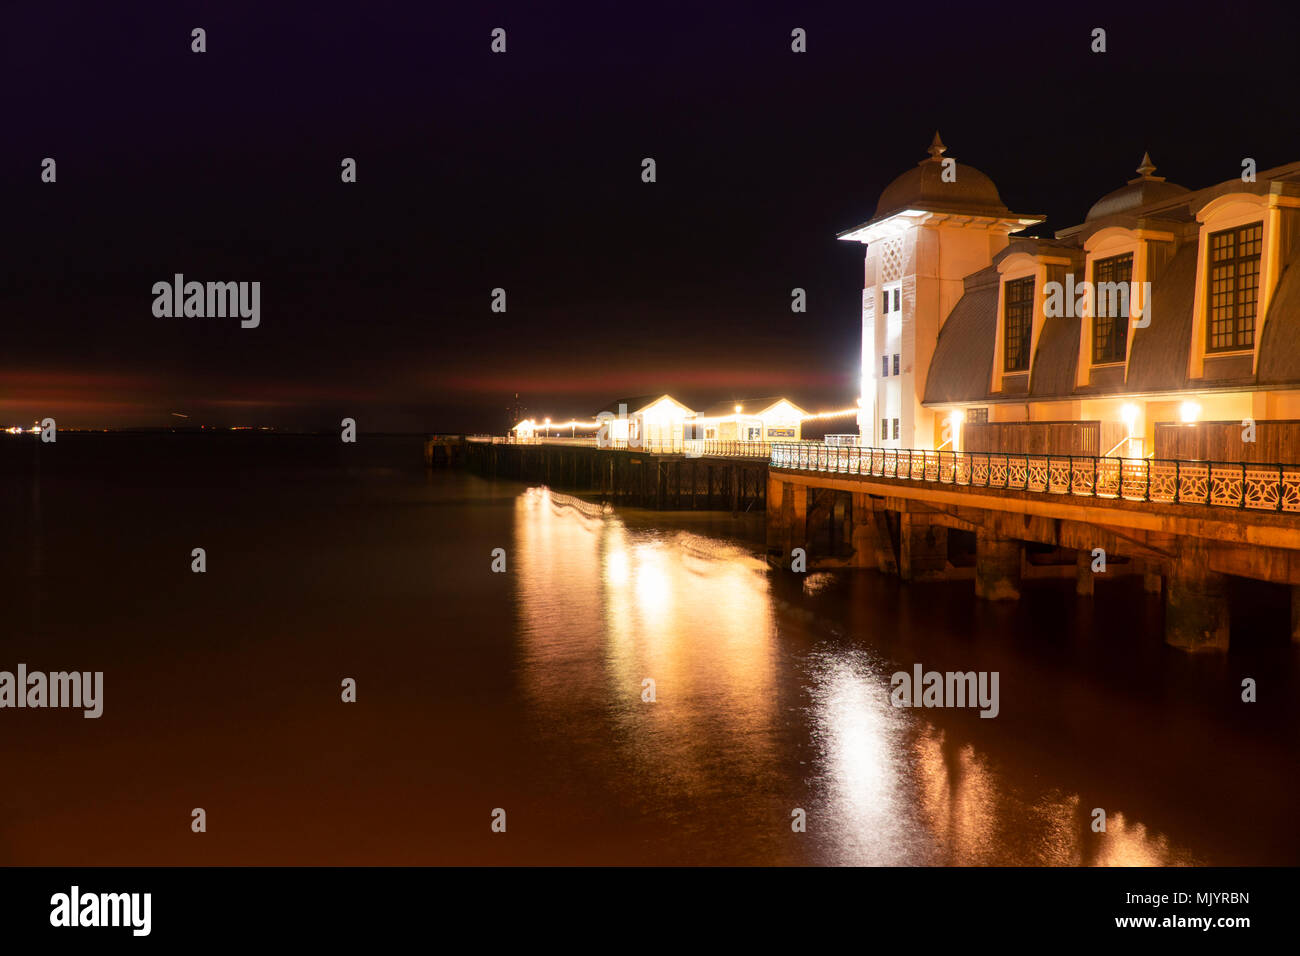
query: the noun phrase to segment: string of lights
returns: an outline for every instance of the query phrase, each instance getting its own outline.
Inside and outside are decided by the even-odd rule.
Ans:
[[[602,422],[595,420],[570,420],[563,422],[552,422],[548,417],[540,421],[530,418],[519,424],[530,424],[533,428],[547,428],[554,429],[577,428],[592,429],[599,428]],[[858,406],[848,408],[811,413],[806,413],[796,416],[800,421],[844,417],[858,412]],[[745,415],[738,405],[736,413],[725,416],[697,416],[687,420],[693,423],[713,423],[737,420],[749,417],[758,417],[754,415]]]

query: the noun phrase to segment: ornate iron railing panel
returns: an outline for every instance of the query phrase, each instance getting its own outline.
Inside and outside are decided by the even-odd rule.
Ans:
[[[774,467],[975,487],[1016,490],[1047,494],[1300,513],[1300,464],[1291,465],[1122,458],[1090,456],[1064,456],[958,452],[829,445],[812,442],[785,443],[715,442],[703,442],[703,454],[747,457],[766,456]]]

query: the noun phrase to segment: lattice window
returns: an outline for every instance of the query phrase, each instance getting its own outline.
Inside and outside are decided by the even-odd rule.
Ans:
[[[895,281],[901,278],[903,273],[903,245],[902,238],[881,241],[880,256],[880,279],[881,283]]]
[[[1262,222],[1210,234],[1208,242],[1209,267],[1207,271],[1208,291],[1207,352],[1222,352],[1253,348],[1262,246]]]
[[[1096,261],[1094,265],[1093,350],[1093,364],[1123,362],[1126,357],[1127,336],[1129,316],[1125,307],[1129,306],[1129,291],[1132,278],[1133,254],[1128,253]],[[1122,293],[1113,296],[1108,294],[1105,284],[1121,284]]]
[[[1005,372],[1016,372],[1029,370],[1034,290],[1033,276],[1009,281],[1005,285],[1004,332]]]

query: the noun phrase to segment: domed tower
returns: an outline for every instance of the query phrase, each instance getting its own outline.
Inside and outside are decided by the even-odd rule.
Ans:
[[[839,234],[839,239],[862,242],[866,247],[863,303],[862,376],[859,427],[862,444],[884,447],[933,449],[944,445],[942,427],[922,404],[928,370],[940,328],[963,292],[963,278],[991,265],[994,256],[1008,244],[1008,234],[1043,221],[1043,216],[1013,214],[1004,204],[993,181],[981,171],[943,155],[947,150],[936,131],[926,159],[891,182],[881,194],[873,219]]]
[[[1085,221],[1090,222],[1108,216],[1120,214],[1131,214],[1138,208],[1188,193],[1188,188],[1167,182],[1165,177],[1154,176],[1155,169],[1148,152],[1144,152],[1141,163],[1137,169],[1138,177],[1128,181],[1126,185],[1105,195],[1090,208]]]

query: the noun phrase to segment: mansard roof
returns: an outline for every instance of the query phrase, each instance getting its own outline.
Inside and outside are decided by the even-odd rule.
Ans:
[[[1283,271],[1269,308],[1261,337],[1258,377],[1260,384],[1274,385],[1300,383],[1300,256],[1295,256]]]
[[[1300,161],[1259,172],[1252,184],[1234,178],[1193,192],[1153,176],[1154,167],[1145,155],[1136,180],[1096,202],[1084,223],[1056,232],[1056,239],[1012,237],[989,266],[964,278],[964,293],[942,325],[928,372],[923,400],[926,404],[975,403],[990,401],[1065,400],[1095,396],[1178,391],[1195,387],[1300,385],[1300,242],[1285,251],[1281,274],[1262,326],[1257,374],[1239,365],[1218,363],[1203,381],[1189,381],[1198,261],[1196,216],[1210,202],[1233,193],[1300,195]],[[1044,317],[1036,343],[1027,392],[990,394],[997,331],[999,266],[1010,256],[1018,254],[1072,259],[1077,274],[1087,237],[1114,224],[1131,229],[1152,228],[1171,234],[1177,253],[1152,277],[1151,324],[1134,329],[1124,378],[1099,381],[1076,388],[1079,361],[1088,362],[1091,355],[1080,356],[1081,318]]]
[[[1099,396],[1178,391],[1197,385],[1187,377],[1192,344],[1198,244],[1186,241],[1152,282],[1151,324],[1133,328],[1126,379],[1112,384],[1074,385],[1080,359],[1080,317],[1049,317],[1043,321],[1031,370],[1028,396],[990,393],[998,317],[998,272],[995,264],[966,277],[964,292],[940,330],[928,375],[923,401],[927,404],[972,403],[1003,400],[1065,400]],[[1271,386],[1300,383],[1300,250],[1293,250],[1271,301],[1262,330],[1258,374],[1203,381],[1203,385]]]
[[[1133,339],[1130,352],[1127,385],[1130,391],[1178,390],[1188,386],[1188,361],[1190,356],[1197,266],[1197,244],[1189,242],[1182,247],[1152,284],[1151,321],[1146,328],[1132,328]]]
[[[1036,400],[1068,394],[1074,390],[1079,355],[1080,327],[1082,320],[1075,316],[1054,316],[1045,319],[1034,354],[1029,386],[1029,397]]]
[[[942,326],[926,380],[924,403],[943,403],[979,400],[986,397],[991,379],[997,316],[998,290],[998,272],[994,265],[965,277],[963,294]]]

